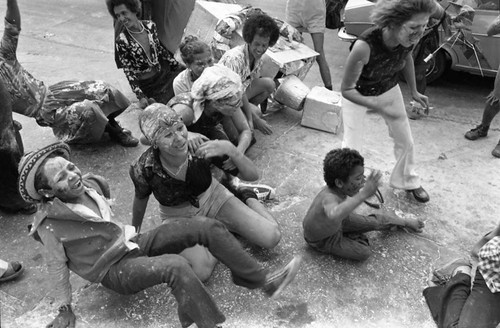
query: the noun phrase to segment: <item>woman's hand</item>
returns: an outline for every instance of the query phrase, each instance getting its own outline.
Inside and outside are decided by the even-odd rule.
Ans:
[[[254,117],[253,122],[254,128],[262,132],[263,134],[268,135],[272,134],[273,132],[270,125],[263,119],[258,117]]]
[[[200,145],[194,154],[198,157],[204,158],[221,157],[225,155],[229,156],[230,158],[235,155],[238,151],[234,145],[230,142],[226,140],[209,140]]]
[[[412,95],[412,99],[419,103],[424,109],[425,114],[428,114],[429,112],[429,106],[428,97],[422,94],[417,91],[415,91]]]
[[[193,132],[188,132],[188,149],[190,153],[190,154],[194,155],[197,151],[200,146],[206,142],[210,139],[201,134]]]

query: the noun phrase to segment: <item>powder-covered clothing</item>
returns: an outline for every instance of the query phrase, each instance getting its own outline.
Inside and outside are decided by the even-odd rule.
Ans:
[[[129,172],[135,187],[135,196],[140,199],[144,199],[153,194],[160,204],[164,206],[176,206],[185,203],[189,203],[194,206],[199,207],[199,196],[208,189],[212,182],[212,175],[210,169],[211,161],[196,157],[189,157],[187,167],[185,181],[176,179],[168,174],[163,168],[159,156],[159,150],[150,146],[131,166]]]
[[[82,178],[87,195],[93,199],[100,209],[100,213],[95,213],[84,206],[65,203],[57,198],[46,204],[37,214],[32,229],[32,233],[36,233],[43,243],[46,250],[46,258],[49,274],[55,282],[55,287],[57,298],[63,304],[71,304],[71,287],[69,281],[69,269],[90,282],[100,282],[107,273],[110,267],[130,251],[136,249],[139,245],[129,240],[136,236],[134,227],[111,221],[112,212],[106,198],[109,197],[109,188],[106,181],[101,177],[89,174]]]
[[[174,93],[176,96],[181,94],[190,92],[194,81],[193,82],[191,72],[189,69],[185,69],[177,75],[173,82],[173,87]]]
[[[130,105],[130,101],[118,90],[103,81],[63,81],[47,87],[43,82],[36,79],[19,64],[16,53],[20,31],[18,26],[5,20],[5,28],[0,47],[0,78],[5,82],[12,101],[12,110],[19,114],[34,118],[39,125],[51,127],[55,135],[61,140],[68,143],[88,143],[97,141],[101,138],[108,120],[106,116],[116,111],[122,111]],[[107,115],[103,111],[104,107]]]
[[[485,280],[486,284],[492,293],[500,293],[500,236],[494,237],[484,245],[481,248],[478,253],[479,262],[478,263],[478,269],[481,273]]]
[[[210,163],[204,159],[193,157],[189,159],[187,169],[185,181],[175,179],[168,174],[163,168],[159,158],[159,150],[150,147],[132,165],[129,172],[135,187],[135,196],[140,199],[146,198],[152,193],[161,205],[168,206],[175,206],[187,202],[197,206],[198,200],[198,196],[210,187],[212,176],[210,170]]]
[[[250,63],[250,57],[247,44],[244,44],[233,48],[227,51],[221,58],[218,63],[225,66],[229,68],[239,75],[241,79],[243,86],[243,90],[246,90],[254,79],[259,78],[261,74],[260,73],[263,63],[262,58],[255,60],[253,68],[251,70]]]
[[[375,26],[364,31],[359,37],[359,39],[367,42],[370,48],[370,55],[368,63],[364,66],[361,74],[356,84],[356,88],[363,96],[377,96],[391,89],[397,84],[399,79],[398,74],[404,67],[406,62],[405,60],[408,54],[412,51],[413,47],[404,47],[400,44],[393,49],[387,48],[384,43],[382,29]]]
[[[179,65],[172,55],[159,41],[155,23],[147,20],[141,21],[148,35],[150,50],[150,58],[147,54],[140,43],[124,27],[115,40],[115,48],[117,55],[117,67],[123,69],[133,91],[136,95],[138,99],[144,98],[145,95],[138,82],[139,75],[155,71],[159,72],[163,70],[174,71],[178,69]]]

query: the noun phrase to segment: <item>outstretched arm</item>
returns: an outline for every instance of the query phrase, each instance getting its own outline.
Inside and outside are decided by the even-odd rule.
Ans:
[[[70,273],[67,264],[68,259],[66,257],[63,245],[56,238],[48,229],[43,228],[38,230],[39,235],[45,247],[46,255],[46,260],[48,271],[48,277],[54,285],[53,286],[55,299],[59,306],[59,315],[46,327],[53,328],[74,328],[76,319],[71,307],[72,296],[71,285],[69,279]]]
[[[17,2],[17,0],[7,0],[7,9],[6,16],[5,18],[11,23],[15,25],[20,29],[21,27],[21,18],[19,8]]]

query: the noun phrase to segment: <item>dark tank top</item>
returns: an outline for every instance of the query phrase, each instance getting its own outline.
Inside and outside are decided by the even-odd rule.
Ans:
[[[363,96],[376,96],[380,95],[394,87],[398,82],[398,72],[404,68],[406,55],[411,52],[413,47],[406,48],[401,45],[391,49],[384,45],[382,34],[382,29],[378,27],[373,27],[360,34],[359,39],[367,42],[370,47],[370,55],[368,63],[364,66],[361,74],[356,84],[356,88]]]

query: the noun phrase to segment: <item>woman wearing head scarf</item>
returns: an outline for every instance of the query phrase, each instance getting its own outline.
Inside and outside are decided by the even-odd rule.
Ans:
[[[169,107],[161,104],[151,104],[140,115],[140,127],[142,132],[152,146],[141,155],[139,159],[132,164],[130,174],[135,187],[135,195],[133,205],[133,225],[140,230],[150,194],[154,195],[160,205],[160,214],[163,220],[176,217],[181,217],[206,216],[223,222],[230,231],[236,233],[255,245],[266,248],[273,248],[279,242],[281,235],[278,225],[272,216],[267,212],[263,215],[251,209],[213,178],[210,169],[211,161],[214,157],[227,156],[235,166],[231,173],[247,180],[257,180],[259,174],[254,164],[228,140],[214,140],[206,141],[199,145],[193,155],[190,154],[188,144],[188,131],[181,117]],[[215,264],[215,258],[206,250],[198,245],[182,253],[190,262],[201,280],[208,279]]]
[[[341,87],[343,99],[342,108],[344,131],[342,146],[358,150],[362,149],[363,135],[363,121],[368,108],[382,116],[388,127],[390,136],[394,141],[394,154],[397,160],[390,179],[390,185],[394,188],[402,189],[412,193],[418,202],[429,202],[429,195],[423,188],[415,169],[414,143],[400,88],[398,84],[398,73],[402,71],[407,82],[413,99],[428,109],[428,98],[417,91],[416,85],[412,50],[422,36],[430,16],[435,10],[435,0],[380,0],[376,4],[371,16],[375,26],[365,31],[354,44],[346,62],[345,71]]]
[[[115,59],[118,67],[123,69],[131,87],[144,108],[149,103],[156,102],[167,103],[174,95],[172,84],[173,80],[182,69],[172,55],[159,40],[155,23],[149,20],[140,20],[141,4],[139,0],[107,0],[106,4],[109,12],[117,21],[115,44]]]
[[[190,93],[181,94],[175,97],[168,103],[182,118],[190,133],[188,143],[189,149],[193,154],[204,141],[217,139],[230,140],[237,145],[237,149],[244,154],[252,142],[252,134],[241,108],[243,91],[239,76],[231,70],[223,66],[215,65],[205,69],[198,79],[194,82]],[[234,168],[230,161],[226,161],[225,168],[229,169]]]

